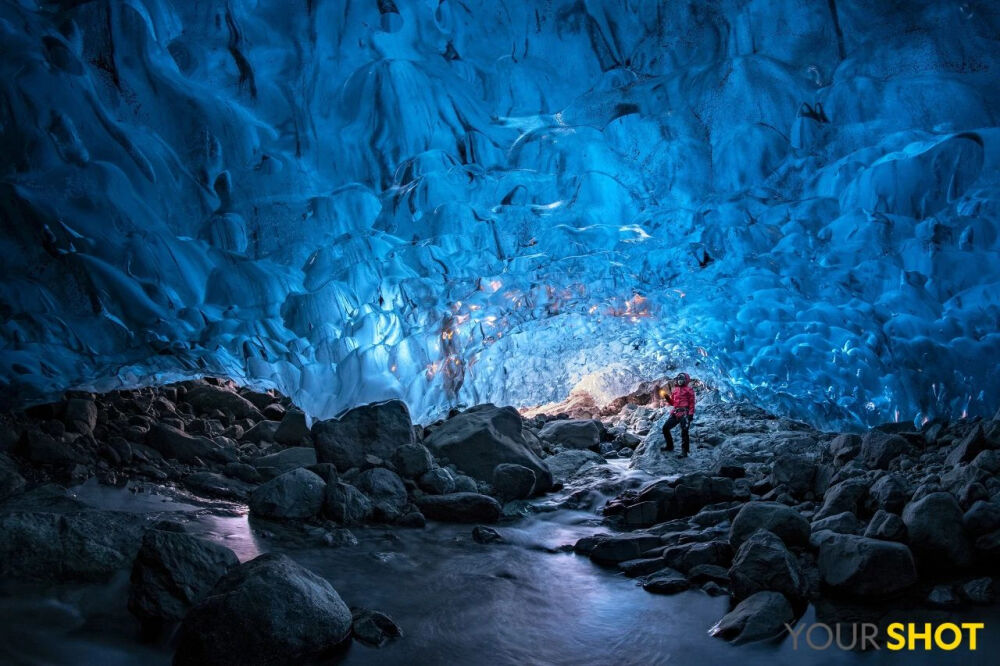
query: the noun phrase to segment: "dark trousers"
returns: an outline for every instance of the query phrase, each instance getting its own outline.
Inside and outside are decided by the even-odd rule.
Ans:
[[[668,451],[673,451],[674,447],[674,443],[671,431],[675,426],[680,425],[681,427],[682,453],[689,454],[690,450],[690,445],[689,430],[691,419],[689,416],[678,416],[672,414],[664,424],[662,430],[665,442],[664,449]]]

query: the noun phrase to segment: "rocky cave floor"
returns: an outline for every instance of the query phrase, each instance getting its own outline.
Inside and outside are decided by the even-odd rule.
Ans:
[[[249,515],[253,534],[292,547],[351,549],[359,544],[354,531],[374,525],[393,532],[427,529],[427,523],[469,523],[467,537],[482,548],[500,547],[525,517],[557,511],[583,512],[594,529],[575,542],[547,548],[554,555],[571,551],[635,580],[650,594],[671,595],[694,589],[730,598],[730,610],[708,631],[735,644],[777,637],[811,605],[820,622],[880,622],[901,610],[949,610],[994,604],[1000,542],[1000,413],[992,420],[885,424],[862,434],[823,432],[750,406],[705,399],[692,428],[693,455],[683,460],[661,450],[664,409],[649,407],[651,395],[635,395],[615,413],[584,419],[580,413],[523,417],[514,409],[479,404],[428,426],[412,425],[406,406],[397,400],[356,408],[337,418],[312,423],[283,396],[240,388],[227,381],[209,379],[100,395],[72,393],[63,401],[2,415],[0,425],[0,595],[9,598],[24,589],[106,581],[128,571],[128,610],[135,618],[133,634],[174,652],[174,664],[285,663],[336,655],[353,639],[371,647],[406,639],[405,630],[379,610],[349,607],[329,582],[282,553],[266,553],[242,563],[230,547],[190,534],[182,520],[92,506],[71,490],[85,483],[178,498],[219,516]]]

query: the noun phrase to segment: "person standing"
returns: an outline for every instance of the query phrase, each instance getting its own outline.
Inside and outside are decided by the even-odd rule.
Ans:
[[[690,446],[689,429],[695,413],[696,398],[693,390],[690,386],[690,376],[686,373],[681,373],[674,379],[674,386],[669,396],[665,397],[666,401],[672,408],[671,414],[662,427],[662,432],[665,441],[662,450],[667,451],[674,451],[674,443],[671,430],[679,425],[681,429],[682,452],[678,457],[687,457],[690,452]]]

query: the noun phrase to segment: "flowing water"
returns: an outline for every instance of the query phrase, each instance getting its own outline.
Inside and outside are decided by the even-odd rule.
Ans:
[[[471,526],[431,524],[425,529],[352,529],[359,542],[356,547],[287,549],[279,541],[256,536],[238,505],[215,510],[166,495],[132,492],[89,484],[75,490],[78,497],[103,508],[148,513],[170,512],[188,521],[188,530],[229,546],[244,561],[266,551],[282,551],[330,581],[349,605],[379,609],[391,615],[406,635],[378,650],[354,643],[341,658],[346,665],[459,664],[645,665],[650,664],[824,664],[995,663],[1000,644],[1000,618],[991,610],[977,652],[933,653],[859,653],[794,649],[791,641],[734,647],[708,635],[706,630],[727,611],[727,597],[711,597],[697,590],[671,596],[651,595],[612,569],[601,568],[571,552],[553,551],[601,529],[594,513],[563,510],[540,513],[499,528],[508,543],[482,546],[471,539]],[[141,644],[135,623],[125,609],[128,577],[125,573],[106,585],[6,588],[0,610],[0,664],[140,664],[154,666],[170,664],[171,646]],[[949,620],[984,621],[984,614],[973,611],[951,614]],[[802,621],[809,623],[814,616],[811,607]]]

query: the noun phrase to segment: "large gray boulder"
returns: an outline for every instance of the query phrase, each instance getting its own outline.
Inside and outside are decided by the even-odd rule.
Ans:
[[[862,437],[860,457],[870,468],[888,469],[890,463],[909,448],[908,442],[900,436],[872,429]]]
[[[592,449],[600,443],[601,429],[599,422],[591,419],[561,419],[547,422],[539,432],[539,437],[544,440],[561,445],[569,449]]]
[[[786,625],[794,620],[795,616],[792,606],[786,597],[778,592],[762,591],[752,595],[742,601],[708,631],[712,635],[739,644],[777,637],[787,631]]]
[[[771,484],[776,487],[781,486],[786,486],[794,496],[801,496],[813,490],[817,467],[815,463],[805,456],[790,454],[785,454],[777,457],[772,464],[770,480]]]
[[[376,517],[388,521],[392,521],[404,514],[409,502],[405,485],[398,475],[390,470],[383,468],[372,468],[361,473],[355,481],[356,487],[371,499],[375,510]]]
[[[261,517],[275,519],[303,519],[312,517],[318,514],[324,503],[326,484],[320,476],[304,468],[298,468],[282,474],[256,489],[250,497],[249,507],[252,514]]]
[[[547,466],[528,446],[522,433],[522,418],[514,407],[497,407],[491,404],[482,404],[452,417],[432,430],[423,443],[439,458],[445,458],[462,472],[481,481],[492,482],[494,469],[498,464],[509,463],[521,465],[534,471],[536,476],[535,492],[544,492],[552,486],[552,476]]]
[[[418,479],[434,467],[434,460],[427,448],[419,443],[401,445],[394,451],[392,461],[401,476],[410,479]]]
[[[748,537],[759,529],[767,530],[780,538],[785,544],[793,546],[805,546],[809,543],[810,527],[809,522],[795,510],[783,504],[775,502],[750,502],[743,506],[732,522],[729,538],[732,549],[738,549]]]
[[[743,599],[762,591],[775,591],[794,599],[804,597],[806,582],[796,558],[789,552],[780,538],[768,531],[758,530],[742,543],[733,560],[729,572],[735,599]]]
[[[833,462],[836,467],[841,467],[854,458],[860,453],[861,447],[861,436],[850,433],[844,433],[839,435],[830,442],[828,450],[833,458]]]
[[[206,598],[194,607],[185,618],[178,633],[177,648],[173,663],[177,666],[208,666],[238,664],[245,666],[299,664],[323,655],[350,637],[352,621],[351,611],[330,584],[284,555],[265,554],[234,569],[221,579]]]
[[[352,485],[341,482],[327,484],[323,508],[325,514],[330,518],[343,525],[355,525],[363,523],[369,520],[373,512],[373,506],[371,500],[363,493]]]
[[[505,503],[513,500],[524,499],[531,495],[535,484],[535,473],[530,469],[520,465],[504,463],[499,465],[494,469],[493,486],[495,494],[500,501]]]
[[[956,499],[950,492],[935,492],[908,504],[903,511],[902,517],[907,529],[910,545],[921,566],[969,567],[972,563],[973,551],[963,525],[963,513]]]
[[[220,578],[240,562],[229,548],[180,532],[153,529],[146,532],[132,568],[129,591],[128,607],[131,613],[142,621],[180,621],[192,606],[204,599]]]
[[[856,478],[850,478],[830,487],[825,494],[823,504],[814,517],[817,520],[839,514],[848,511],[857,515],[861,508],[868,492],[868,484],[864,479]]]
[[[602,456],[590,450],[583,449],[581,450],[566,450],[545,459],[545,463],[551,472],[554,481],[565,484],[578,473],[597,465],[608,465],[607,460]]]
[[[913,585],[917,580],[916,570],[911,552],[905,545],[895,542],[850,535],[836,535],[829,533],[820,545],[818,562],[822,583],[835,592],[863,599],[874,599],[892,596]]]
[[[445,522],[468,523],[496,523],[501,514],[501,506],[494,498],[476,493],[463,492],[444,495],[426,495],[417,499],[415,503],[427,519]]]
[[[375,403],[352,409],[338,418],[320,421],[313,425],[312,432],[319,462],[333,463],[342,472],[354,467],[362,467],[365,455],[373,455],[384,460],[390,460],[397,447],[415,442],[410,414],[406,404],[399,400],[390,400],[385,402]]]
[[[886,474],[877,480],[870,488],[868,493],[867,506],[870,511],[874,512],[880,509],[897,514],[901,512],[909,498],[906,482],[896,474]]]
[[[251,460],[252,465],[264,478],[273,478],[279,475],[297,468],[306,467],[317,464],[317,456],[316,451],[312,446],[302,447],[297,447],[288,448],[271,454],[256,457]]]
[[[287,446],[298,446],[304,443],[310,443],[310,428],[308,427],[305,414],[301,411],[297,410],[290,410],[285,413],[282,419],[279,426],[274,434],[274,441]]]
[[[872,538],[905,543],[907,539],[907,534],[906,527],[902,520],[898,515],[882,510],[878,510],[872,517],[866,529],[864,536]]]
[[[192,463],[198,460],[205,462],[219,462],[224,463],[236,461],[237,457],[234,451],[224,448],[210,439],[200,436],[193,436],[183,431],[163,423],[155,423],[146,437],[146,444],[168,459],[172,458],[184,463]]]

